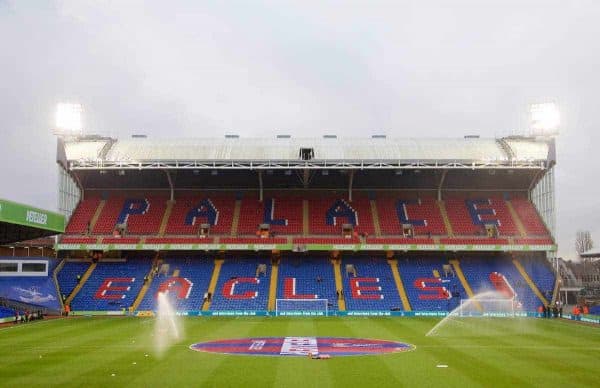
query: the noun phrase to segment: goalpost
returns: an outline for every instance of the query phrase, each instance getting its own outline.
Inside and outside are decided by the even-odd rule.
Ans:
[[[455,310],[456,315],[462,317],[515,317],[515,305],[516,301],[513,299],[505,299],[461,299],[459,308]]]
[[[276,299],[275,310],[275,316],[328,316],[328,299]]]

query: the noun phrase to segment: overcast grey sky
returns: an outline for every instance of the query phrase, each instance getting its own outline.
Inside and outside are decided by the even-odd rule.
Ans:
[[[56,210],[57,178],[55,160],[55,139],[50,133],[57,101],[78,101],[84,105],[86,129],[115,136],[143,133],[153,137],[218,136],[231,131],[247,137],[287,133],[297,136],[316,136],[326,132],[355,137],[381,131],[394,136],[462,136],[466,134],[502,136],[525,129],[527,104],[544,98],[559,102],[562,112],[562,130],[558,139],[557,196],[560,254],[571,258],[576,229],[589,229],[600,246],[600,163],[598,159],[600,116],[600,1],[553,0],[451,1],[283,1],[261,2],[239,1],[46,1],[0,0],[0,182],[0,197]]]

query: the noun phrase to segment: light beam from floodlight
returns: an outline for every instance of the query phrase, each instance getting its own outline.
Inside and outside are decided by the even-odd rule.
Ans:
[[[56,129],[62,132],[76,134],[82,132],[82,120],[81,116],[82,112],[82,105],[77,103],[58,103],[56,111]]]
[[[546,103],[538,103],[530,105],[530,129],[537,134],[546,135],[553,135],[557,134],[560,123],[560,112],[556,103],[552,102]]]

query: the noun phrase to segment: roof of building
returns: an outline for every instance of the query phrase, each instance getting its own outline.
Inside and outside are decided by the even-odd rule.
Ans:
[[[147,138],[109,139],[76,139],[63,142],[66,160],[78,165],[93,163],[107,165],[118,163],[131,163],[161,161],[209,162],[220,161],[270,161],[283,162],[300,160],[300,148],[311,148],[314,152],[313,161],[421,161],[426,163],[437,162],[456,162],[467,163],[473,161],[503,164],[519,162],[549,162],[552,157],[552,146],[549,142],[526,138],[388,138],[238,138],[155,139]]]
[[[582,253],[580,256],[584,258],[600,258],[600,249],[598,248],[594,248]]]
[[[4,244],[49,236],[64,232],[65,226],[65,216],[52,211],[42,209],[35,207],[6,200],[0,198],[0,244]]]

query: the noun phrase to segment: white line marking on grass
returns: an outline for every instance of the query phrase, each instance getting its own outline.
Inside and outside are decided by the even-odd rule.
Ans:
[[[439,364],[435,367],[440,368],[448,368],[448,365],[444,364]]]
[[[66,319],[66,318],[62,317],[64,318],[56,318],[43,320],[39,320],[34,322],[22,323],[17,324],[14,326],[10,326],[2,328],[0,328],[0,332],[3,331],[11,329],[19,328],[24,327],[30,327],[34,325],[38,325],[43,323],[47,323],[57,321],[62,321]]]

